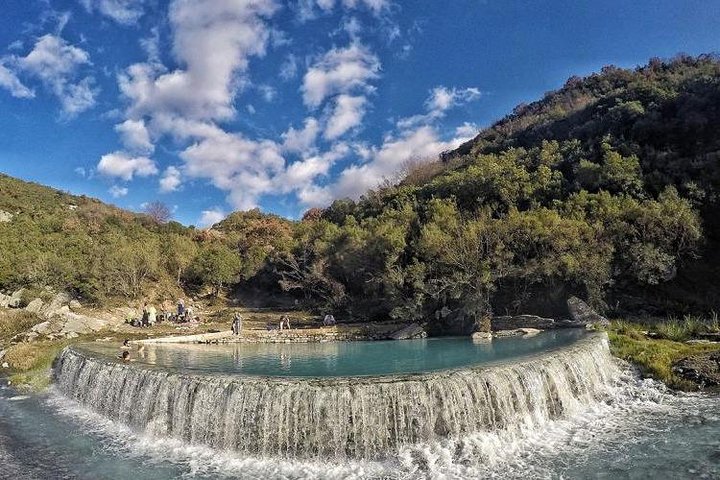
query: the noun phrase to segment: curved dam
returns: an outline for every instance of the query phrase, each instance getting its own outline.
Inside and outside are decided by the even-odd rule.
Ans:
[[[124,363],[81,347],[66,347],[54,365],[54,381],[61,392],[109,418],[149,434],[251,455],[308,458],[330,457],[381,458],[394,452],[403,446],[465,436],[474,432],[508,429],[531,429],[552,419],[571,415],[601,398],[618,375],[618,369],[610,354],[606,334],[588,334],[566,346],[543,353],[525,356],[498,364],[474,366],[431,373],[396,375],[322,378],[235,375],[200,372],[186,372],[135,363]]]

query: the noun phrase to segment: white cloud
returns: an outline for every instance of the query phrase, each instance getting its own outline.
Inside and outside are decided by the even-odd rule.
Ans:
[[[160,189],[161,192],[166,193],[172,192],[178,190],[182,182],[180,170],[174,166],[167,167],[159,181]]]
[[[315,150],[314,145],[320,130],[319,122],[314,117],[308,117],[305,121],[304,126],[302,130],[296,130],[291,126],[286,132],[282,134],[283,142],[283,147],[284,151],[302,153]]]
[[[463,136],[458,136],[446,141],[441,140],[437,130],[431,126],[424,125],[416,129],[402,132],[398,137],[387,137],[380,147],[372,150],[369,160],[365,163],[352,165],[344,169],[334,183],[325,187],[315,195],[319,199],[328,199],[349,197],[356,199],[370,189],[378,186],[385,179],[391,178],[410,160],[414,158],[432,158],[437,156],[440,152],[457,147],[462,143],[472,138],[473,135]],[[309,206],[322,206],[328,203],[310,203]]]
[[[87,175],[85,168],[81,167],[76,167],[74,170],[75,173],[79,176],[85,178]]]
[[[34,98],[35,94],[32,90],[24,85],[19,79],[14,72],[5,67],[1,62],[0,65],[0,87],[7,89],[13,97],[20,98]]]
[[[0,85],[10,90],[13,95],[28,97],[33,93],[18,81],[17,73],[21,72],[39,79],[58,99],[64,112],[67,116],[72,117],[94,106],[98,89],[94,87],[94,78],[86,77],[78,81],[75,80],[78,70],[81,66],[90,64],[89,54],[81,48],[71,45],[59,36],[47,34],[38,39],[33,48],[25,57],[12,56],[4,59],[5,66],[0,65]],[[12,72],[7,67],[8,63],[14,68]]]
[[[146,0],[80,0],[81,4],[85,7],[87,11],[91,12],[95,10],[121,24],[126,25],[133,25],[143,15],[143,5]]]
[[[347,47],[343,49],[334,48],[324,54],[315,64],[310,67],[304,77],[302,88],[304,103],[310,107],[318,107],[326,98],[341,93],[348,93],[356,89],[372,92],[373,88],[367,83],[379,76],[380,64],[379,59],[360,43],[353,43]]]
[[[279,75],[283,80],[287,81],[293,78],[297,75],[298,66],[297,63],[297,59],[294,54],[290,53],[286,57],[280,67]]]
[[[158,174],[158,170],[156,165],[151,159],[141,156],[137,157],[133,157],[123,152],[116,152],[103,155],[97,167],[97,171],[105,176],[121,178],[122,180],[129,181],[135,176],[145,177]]]
[[[149,132],[143,120],[133,120],[129,119],[115,126],[115,129],[120,135],[125,148],[131,151],[141,153],[152,153],[155,147],[151,141]]]
[[[400,119],[397,123],[398,128],[403,129],[409,129],[423,124],[427,124],[437,119],[444,117],[447,111],[457,106],[479,99],[481,95],[479,89],[472,87],[461,89],[440,86],[432,89],[428,98],[425,102],[426,113]]]
[[[197,222],[200,227],[204,228],[208,228],[221,221],[225,218],[226,215],[223,210],[219,207],[215,207],[208,210],[201,211],[201,215]]]
[[[331,140],[338,138],[349,130],[360,125],[365,114],[366,97],[362,96],[354,96],[343,94],[336,97],[335,104],[331,115],[328,120],[324,133],[325,138]]]
[[[184,150],[180,155],[185,162],[185,173],[191,177],[209,179],[213,185],[222,190],[229,192],[228,201],[236,208],[244,210],[255,207],[259,196],[273,190],[273,178],[283,170],[285,161],[280,152],[280,146],[269,140],[252,141],[239,135],[220,131],[213,135],[208,136]]]
[[[129,190],[125,187],[121,187],[116,185],[114,185],[107,191],[113,196],[111,197],[117,198],[122,197],[127,195]]]
[[[378,15],[387,9],[391,3],[389,0],[300,0],[297,7],[298,11],[298,17],[301,22],[307,21],[316,18],[316,8],[325,13],[331,12],[337,4],[347,9],[357,9],[361,7],[368,8],[373,14]]]
[[[244,82],[239,75],[247,69],[249,57],[264,55],[269,37],[269,28],[262,19],[273,14],[277,7],[273,0],[175,0],[170,7],[169,18],[173,33],[173,54],[182,68],[170,71],[158,63],[143,63],[132,65],[119,78],[120,90],[130,102],[128,117],[139,118],[145,115],[176,115],[199,120],[218,120],[231,118],[234,114],[233,100]]]
[[[277,97],[277,92],[275,88],[269,85],[260,85],[256,87],[261,94],[263,98],[266,102],[271,102]]]

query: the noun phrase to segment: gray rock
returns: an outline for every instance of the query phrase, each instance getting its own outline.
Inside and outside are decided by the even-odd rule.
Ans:
[[[68,333],[85,334],[91,333],[100,330],[108,324],[102,320],[95,318],[70,312],[65,314],[64,315],[65,323],[60,331],[61,334],[67,335]]]
[[[5,349],[1,350],[0,351],[0,360],[2,360],[7,352],[7,350]]]
[[[70,301],[69,305],[68,305],[71,310],[76,310],[81,308],[82,306],[80,302],[74,299]]]
[[[547,329],[554,328],[556,324],[555,320],[550,318],[545,318],[534,315],[517,315],[513,316],[501,316],[493,317],[491,321],[492,329],[493,331],[502,330],[513,330],[521,328]]]
[[[423,327],[416,323],[413,323],[391,334],[388,338],[395,340],[401,340],[410,339],[423,338],[427,337],[427,334],[423,328]]]
[[[5,369],[9,368],[9,364],[7,362],[3,362],[2,364],[2,368],[7,368]]]
[[[68,312],[69,312],[69,308],[67,306],[72,299],[68,294],[62,292],[55,295],[49,304],[44,310],[43,313],[46,317],[50,317]]]
[[[567,306],[573,321],[580,324],[587,325],[594,324],[604,326],[608,326],[610,322],[604,317],[595,312],[587,303],[576,297],[572,296],[567,301]]]
[[[687,357],[680,360],[673,365],[673,372],[684,378],[697,384],[702,388],[713,387],[711,388],[720,387],[720,351],[704,353]]]
[[[43,301],[39,298],[35,298],[37,299],[32,300],[25,308],[26,311],[37,314],[40,313],[43,307]]]
[[[493,335],[489,332],[474,332],[470,337],[474,340],[491,340]]]
[[[10,308],[20,308],[22,301],[22,296],[25,290],[21,288],[13,293],[8,300],[6,306]]]
[[[0,307],[5,308],[7,307],[8,302],[10,298],[11,297],[0,292]]]
[[[12,221],[13,215],[12,213],[6,211],[0,210],[0,223],[6,223]]]

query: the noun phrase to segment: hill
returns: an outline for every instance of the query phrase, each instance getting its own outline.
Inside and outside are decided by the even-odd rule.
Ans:
[[[370,192],[358,202],[340,200],[322,212],[307,230],[302,248],[308,277],[322,278],[323,295],[336,299],[351,311],[372,316],[390,315],[404,319],[436,318],[439,326],[464,326],[491,312],[557,313],[570,293],[585,297],[610,314],[704,312],[720,308],[718,277],[718,188],[720,180],[720,63],[715,56],[679,57],[670,61],[655,60],[633,71],[610,66],[585,78],[572,77],[562,88],[529,105],[523,105],[455,151],[443,154],[440,160],[415,166],[399,184]]]

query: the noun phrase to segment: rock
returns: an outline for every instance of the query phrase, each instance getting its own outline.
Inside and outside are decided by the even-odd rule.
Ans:
[[[401,340],[421,338],[426,338],[427,334],[423,328],[423,327],[416,323],[413,323],[391,334],[388,338],[395,340]]]
[[[79,336],[77,333],[73,332],[70,332],[65,334],[65,338],[66,338],[70,339],[75,338]]]
[[[6,211],[0,210],[0,223],[6,223],[12,221],[13,215],[12,213]]]
[[[47,307],[43,310],[43,314],[48,318],[68,312],[69,312],[68,304],[73,299],[67,294],[62,292],[55,295]]]
[[[697,384],[702,388],[713,387],[720,387],[720,353],[719,351],[694,355],[684,358],[675,363],[672,368],[673,372],[685,379],[689,380]]]
[[[715,343],[707,339],[692,339],[684,342],[684,343],[689,344],[708,344]]]
[[[534,336],[542,332],[542,330],[541,329],[531,328],[520,328],[522,329],[518,329],[523,333],[524,336]]]
[[[20,308],[22,301],[22,296],[25,290],[21,288],[13,293],[7,301],[6,306],[10,308]]]
[[[534,315],[517,315],[513,316],[501,316],[493,317],[491,321],[492,329],[493,331],[502,330],[513,330],[521,328],[545,329],[554,328],[556,324],[555,320],[550,318],[545,318]]]
[[[65,323],[60,331],[61,334],[67,335],[68,333],[85,334],[94,332],[106,327],[106,322],[99,319],[70,312],[64,314]]]
[[[474,340],[491,340],[492,338],[492,333],[488,332],[474,332],[470,337]]]
[[[11,297],[0,292],[0,307],[4,307],[3,308],[7,307],[8,302],[10,298]]]
[[[584,326],[591,324],[605,326],[609,326],[609,321],[604,317],[595,312],[589,305],[580,299],[572,295],[567,301],[567,306],[573,321]]]
[[[76,310],[81,308],[82,306],[80,302],[74,299],[72,300],[71,300],[69,304],[69,308],[72,310]]]
[[[7,362],[3,362],[2,364],[2,368],[9,368],[9,364]]]
[[[0,351],[0,360],[2,360],[7,352],[7,350],[5,349],[1,350]]]
[[[40,313],[43,307],[43,302],[40,298],[36,298],[30,302],[25,308],[26,311],[37,314]]]

